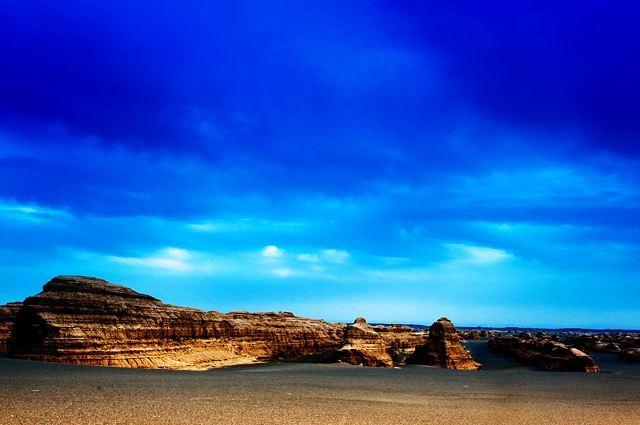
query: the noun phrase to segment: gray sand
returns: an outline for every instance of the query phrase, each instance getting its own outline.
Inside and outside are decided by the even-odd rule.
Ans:
[[[488,365],[480,372],[459,372],[419,366],[408,366],[401,369],[378,369],[336,365],[286,363],[224,369],[202,372],[143,370],[74,366],[0,358],[0,424],[370,424],[640,424],[640,366],[627,365],[607,356],[597,358],[605,372],[597,375],[536,371],[496,357],[479,342],[472,347],[477,358]]]

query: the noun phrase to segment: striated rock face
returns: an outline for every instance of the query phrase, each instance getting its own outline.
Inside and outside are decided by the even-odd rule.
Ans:
[[[269,360],[286,359],[331,352],[342,346],[345,334],[345,325],[298,317],[288,313],[234,313],[224,314],[168,305],[153,297],[95,278],[75,276],[59,276],[47,283],[40,294],[26,299],[15,317],[15,337],[9,348],[10,355],[18,358],[106,366],[185,369],[199,369]]]
[[[346,330],[344,344],[331,356],[330,360],[334,362],[356,365],[379,367],[393,367],[393,360],[390,354],[391,348],[381,336],[374,328],[367,324],[365,318],[357,318],[352,325],[349,325]]]
[[[7,351],[17,313],[23,304],[19,302],[14,302],[3,305],[0,305],[0,352],[4,352]]]
[[[412,363],[431,365],[450,369],[465,370],[475,370],[480,369],[482,365],[474,361],[472,357],[466,349],[461,345],[461,340],[452,323],[448,319],[444,317],[433,323],[429,330],[429,334],[428,341],[423,345],[417,346],[413,355],[409,360]]]
[[[424,344],[427,340],[427,335],[423,332],[418,332],[411,327],[400,325],[391,325],[385,326],[380,325],[371,327],[382,337],[395,364],[404,364],[406,360],[414,351],[417,346]]]
[[[594,362],[592,358],[584,352],[557,341],[552,340],[545,335],[534,337],[527,334],[522,334],[518,336],[496,336],[489,341],[489,347],[495,350],[513,357],[522,362],[534,365],[545,370],[578,371],[593,373],[599,372],[599,368]]]

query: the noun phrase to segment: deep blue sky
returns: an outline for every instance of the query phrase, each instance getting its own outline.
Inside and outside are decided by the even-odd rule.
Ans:
[[[122,283],[172,303],[221,310],[283,310],[331,320],[351,320],[360,314],[372,321],[428,323],[444,314],[460,325],[512,325],[640,328],[640,35],[636,2],[438,1],[204,2],[59,1],[0,0],[0,302],[24,299],[56,274],[89,274]]]

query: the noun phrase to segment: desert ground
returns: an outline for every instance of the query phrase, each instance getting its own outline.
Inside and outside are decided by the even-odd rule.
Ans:
[[[484,341],[473,341],[469,346],[475,357],[486,365],[482,371],[455,371],[423,366],[407,366],[400,368],[367,368],[354,366],[302,363],[277,363],[212,370],[203,372],[126,369],[67,365],[0,358],[0,423],[8,425],[51,424],[414,424],[638,424],[640,420],[640,366],[623,363],[608,355],[598,355],[601,374],[537,371],[517,364],[488,350]]]

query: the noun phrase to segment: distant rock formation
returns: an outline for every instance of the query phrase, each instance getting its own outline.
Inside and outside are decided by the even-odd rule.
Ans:
[[[614,333],[582,334],[575,334],[569,335],[567,339],[569,343],[582,350],[588,352],[599,352],[615,354],[627,361],[633,363],[640,362],[640,334],[636,333],[626,333],[612,332]]]
[[[495,336],[489,342],[489,347],[495,350],[508,355],[522,362],[533,365],[541,369],[547,370],[570,371],[578,371],[592,373],[599,372],[599,369],[590,356],[582,351],[552,339],[545,334],[539,334],[534,337],[530,334],[526,333],[522,333],[517,336]]]
[[[356,365],[379,367],[393,367],[393,360],[390,354],[391,348],[376,330],[366,323],[365,319],[360,317],[356,319],[352,325],[348,325],[346,330],[344,344],[329,358],[333,362],[344,363]]]
[[[17,358],[106,366],[182,369],[197,369],[281,359],[287,360],[314,354],[329,353],[341,347],[345,336],[345,325],[298,317],[288,313],[232,313],[224,314],[168,305],[155,298],[97,278],[74,276],[59,276],[47,283],[40,294],[27,298],[17,313],[15,320],[15,336],[9,347],[10,355]]]
[[[480,330],[475,329],[471,330],[458,330],[457,332],[462,340],[479,340],[488,338],[492,336],[493,332],[488,330]]]
[[[640,348],[630,348],[623,352],[621,355],[626,361],[633,363],[640,363]]]
[[[453,324],[447,318],[442,317],[431,325],[427,342],[423,345],[416,346],[414,353],[408,361],[412,363],[429,365],[458,370],[475,370],[480,369],[482,365],[474,361],[471,355],[463,346],[460,338]]]
[[[2,305],[0,305],[0,352],[5,352],[7,351],[16,316],[22,305],[20,302],[15,302]]]

